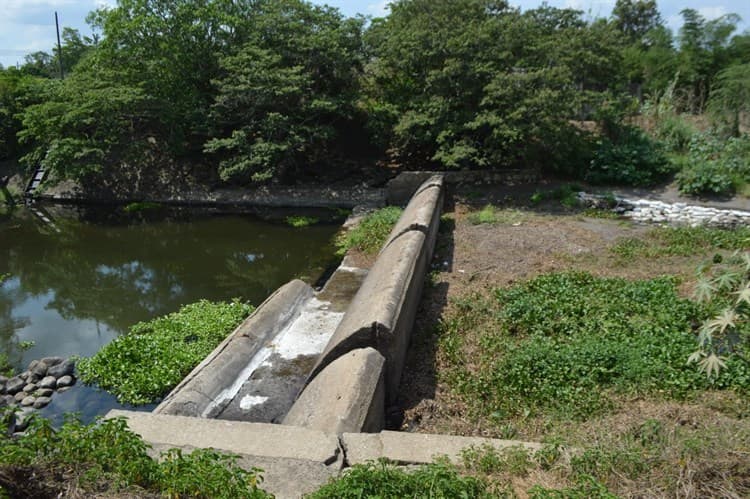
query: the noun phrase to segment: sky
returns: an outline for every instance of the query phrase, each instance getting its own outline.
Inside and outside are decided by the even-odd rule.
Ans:
[[[76,28],[84,35],[92,33],[85,21],[87,13],[101,6],[114,5],[117,0],[0,0],[0,63],[5,67],[23,62],[24,55],[39,50],[50,52],[56,42],[54,14],[57,10],[61,26]],[[659,9],[668,26],[675,32],[681,25],[680,11],[685,8],[693,8],[709,20],[727,13],[738,13],[743,19],[739,30],[750,28],[750,0],[657,0]],[[387,14],[388,0],[311,0],[315,3],[326,4],[339,8],[345,15],[352,16],[359,14],[371,16],[382,16]],[[583,10],[589,18],[608,17],[616,0],[548,0],[548,4],[555,7],[569,7]],[[542,0],[510,0],[511,4],[524,10],[538,7]]]

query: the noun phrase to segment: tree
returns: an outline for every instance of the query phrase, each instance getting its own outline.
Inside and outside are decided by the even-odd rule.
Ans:
[[[613,20],[616,28],[626,36],[631,43],[641,43],[649,32],[662,26],[662,20],[656,4],[656,0],[617,0],[612,13]]]
[[[214,81],[218,92],[212,107],[211,117],[216,126],[216,136],[206,143],[206,152],[218,154],[221,159],[219,171],[224,180],[266,180],[273,177],[286,182],[301,172],[319,167],[330,168],[343,144],[341,140],[347,129],[356,128],[356,103],[361,62],[361,38],[362,20],[344,19],[338,11],[327,7],[319,7],[297,0],[278,0],[271,2],[259,2],[249,21],[254,25],[239,53],[221,58],[222,77]]]
[[[750,63],[733,65],[717,73],[708,106],[709,111],[722,123],[727,126],[729,132],[732,136],[739,137],[740,131],[741,117],[750,115]]]

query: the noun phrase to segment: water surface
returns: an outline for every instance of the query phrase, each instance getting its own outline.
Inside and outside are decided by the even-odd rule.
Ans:
[[[163,209],[127,215],[121,208],[48,206],[43,209],[46,221],[24,207],[0,214],[0,274],[11,275],[0,287],[0,352],[8,354],[15,369],[23,369],[31,360],[47,356],[90,356],[134,323],[175,311],[182,305],[202,299],[219,300],[239,298],[257,305],[282,284],[297,276],[313,283],[333,261],[331,241],[337,229],[335,222],[293,229],[283,222],[284,214],[275,214],[276,221],[255,214],[183,209]],[[53,403],[42,412],[52,415],[65,411],[79,411],[86,419],[118,406],[112,396],[94,389],[77,385],[75,389],[53,397]],[[34,344],[24,351],[24,344]]]

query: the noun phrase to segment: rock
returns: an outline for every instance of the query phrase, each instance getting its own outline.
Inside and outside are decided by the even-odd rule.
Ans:
[[[8,377],[1,375],[0,376],[0,384],[4,384],[3,385],[10,379]]]
[[[64,386],[57,389],[58,394],[59,393],[63,393],[71,389],[73,387],[69,386]]]
[[[51,402],[51,398],[49,397],[44,396],[40,397],[37,397],[35,401],[33,403],[33,407],[36,409],[40,409],[44,407],[50,403]]]
[[[57,365],[63,362],[65,360],[61,357],[53,356],[51,357],[46,357],[41,359],[40,362],[41,363],[47,366],[47,368]]]
[[[52,388],[52,389],[56,388],[57,384],[57,379],[53,376],[45,376],[37,385],[41,388]]]
[[[37,374],[32,372],[26,379],[27,383],[33,383],[35,384],[39,382],[43,377],[44,376],[40,376]]]
[[[23,407],[32,406],[34,403],[36,399],[32,396],[27,396],[21,400],[20,405]]]
[[[33,371],[35,367],[39,365],[39,360],[32,360],[29,364],[26,370],[30,372]]]
[[[14,431],[23,431],[28,428],[29,423],[34,412],[29,409],[23,409],[22,411],[16,414],[15,420]]]
[[[72,375],[74,372],[75,363],[71,360],[67,360],[55,365],[48,368],[47,374],[56,378],[60,378],[67,375]]]
[[[15,399],[13,395],[6,395],[2,397],[6,403],[6,405],[11,405],[15,404]]]
[[[32,376],[38,376],[41,380],[41,378],[45,377],[46,374],[48,369],[48,366],[42,363],[38,363],[33,369],[28,369],[32,372]]]
[[[75,377],[71,375],[65,375],[67,376],[63,376],[57,380],[57,384],[56,385],[58,389],[72,386],[75,382]]]
[[[7,400],[6,396],[2,396],[1,398],[0,396],[0,408],[3,408],[10,404],[8,400]]]
[[[30,375],[31,374],[29,371],[25,371],[18,375],[18,377],[19,377],[25,381]]]
[[[41,388],[36,391],[35,395],[38,397],[51,397],[55,391],[51,388]]]
[[[19,403],[25,398],[29,395],[28,394],[22,391],[19,391],[19,392],[15,394],[14,399],[15,402]]]
[[[23,392],[28,393],[32,393],[37,390],[38,386],[34,383],[29,383],[23,387]]]
[[[10,394],[14,394],[22,390],[25,385],[26,385],[25,380],[19,377],[10,378],[6,384],[6,393]]]

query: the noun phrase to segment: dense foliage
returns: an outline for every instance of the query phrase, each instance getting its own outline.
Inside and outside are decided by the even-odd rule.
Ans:
[[[81,359],[77,365],[82,381],[89,383],[94,383],[116,395],[122,403],[142,404],[156,401],[174,387],[229,334],[254,308],[241,302],[223,303],[214,303],[204,300],[183,307],[177,312],[132,326],[129,333],[115,339],[90,358]]]
[[[108,419],[85,425],[73,419],[68,419],[59,430],[53,429],[48,420],[35,417],[21,437],[8,435],[8,424],[13,417],[7,410],[0,425],[0,496],[5,491],[13,497],[54,497],[74,495],[86,496],[124,492],[126,496],[159,493],[169,497],[234,498],[265,498],[270,496],[257,487],[262,479],[256,470],[247,471],[235,465],[235,458],[211,450],[197,449],[187,455],[174,448],[163,453],[158,462],[147,454],[148,446],[139,436],[128,429],[124,418]]]
[[[383,159],[415,169],[538,167],[593,181],[642,185],[660,181],[671,171],[661,145],[622,123],[650,102],[655,110],[668,101],[672,114],[656,116],[656,133],[677,147],[686,148],[690,133],[672,118],[680,113],[711,113],[724,135],[739,136],[748,114],[750,34],[735,34],[738,17],[731,13],[709,21],[692,8],[681,11],[682,25],[676,36],[667,28],[653,0],[617,0],[610,17],[590,19],[581,11],[542,6],[524,11],[498,0],[396,0],[382,19],[347,18],[334,8],[317,6],[303,0],[119,0],[115,6],[98,8],[88,18],[98,35],[88,38],[64,28],[62,54],[31,53],[21,68],[0,69],[0,157],[22,158],[29,168],[42,165],[62,177],[96,182],[122,173],[177,174],[180,165],[190,164],[197,178],[210,183],[290,182],[344,177],[353,163]],[[726,191],[728,176],[712,162],[702,171],[691,163],[682,181],[687,193]]]
[[[682,397],[694,391],[709,388],[750,388],[750,368],[737,359],[727,358],[725,370],[710,382],[685,363],[695,346],[692,325],[705,316],[705,310],[677,295],[674,279],[664,278],[642,281],[594,277],[585,273],[562,273],[544,275],[506,289],[498,289],[490,299],[471,298],[459,303],[459,312],[443,323],[442,349],[450,367],[446,375],[448,383],[466,398],[472,409],[501,420],[524,413],[551,412],[573,417],[586,418],[609,406],[608,389],[641,393],[663,393],[673,397]],[[470,347],[476,349],[474,362],[466,364],[465,337],[468,330],[478,337]]]

